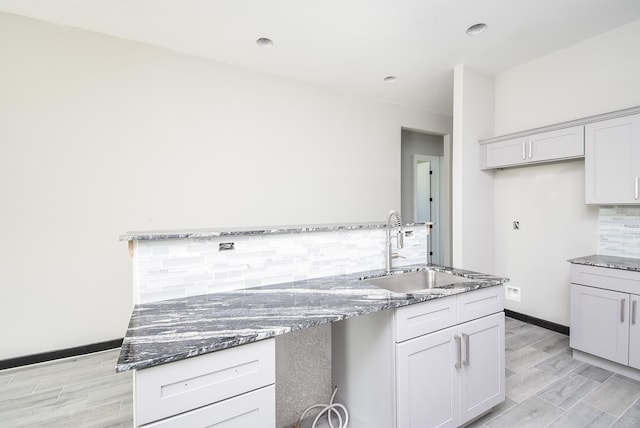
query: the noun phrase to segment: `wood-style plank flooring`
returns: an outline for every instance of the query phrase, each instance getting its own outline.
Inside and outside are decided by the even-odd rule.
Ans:
[[[493,411],[469,426],[474,428],[531,427],[539,428],[640,427],[640,382],[573,360],[568,347],[568,337],[542,328],[507,318],[506,327],[506,388],[507,400]],[[119,349],[104,352],[0,371],[0,427],[64,427],[83,428],[132,427],[132,372],[116,374],[114,369]]]
[[[132,385],[132,372],[115,374],[115,365],[120,349],[108,351],[0,371],[0,427],[74,427],[100,428],[113,427],[125,427],[130,428],[133,424]]]

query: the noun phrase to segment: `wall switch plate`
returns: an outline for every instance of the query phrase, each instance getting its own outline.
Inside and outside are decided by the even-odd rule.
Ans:
[[[521,291],[519,287],[510,286],[506,286],[505,289],[505,299],[520,302],[521,300]]]

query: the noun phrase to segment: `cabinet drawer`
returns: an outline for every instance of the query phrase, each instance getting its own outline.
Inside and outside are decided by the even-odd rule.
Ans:
[[[457,319],[458,323],[462,323],[471,320],[502,311],[504,307],[504,290],[502,285],[460,294],[457,297]]]
[[[609,268],[576,264],[571,264],[571,283],[606,289],[625,293],[640,294],[640,272],[631,271]]]
[[[395,323],[396,335],[396,341],[400,342],[441,329],[452,326],[456,324],[456,296],[451,296],[433,300],[396,309]]]
[[[255,428],[275,428],[275,386],[271,385],[227,400],[150,424],[144,428],[182,428],[186,427],[195,428],[205,427],[230,428],[250,427]]]
[[[136,371],[134,381],[135,385],[136,403],[135,409],[137,421],[140,425],[181,413],[251,391],[275,383],[275,342],[273,338],[158,366]]]

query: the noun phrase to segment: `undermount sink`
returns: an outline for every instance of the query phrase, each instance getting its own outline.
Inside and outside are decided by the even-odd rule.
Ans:
[[[428,289],[442,287],[458,283],[473,281],[472,279],[433,270],[422,270],[414,272],[394,274],[376,278],[370,278],[364,279],[364,281],[377,287],[382,288],[395,293],[408,293]]]

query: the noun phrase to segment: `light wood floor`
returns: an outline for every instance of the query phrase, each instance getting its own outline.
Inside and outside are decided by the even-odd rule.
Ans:
[[[115,365],[119,353],[119,349],[59,360],[51,362],[0,371],[0,427],[66,427],[81,428],[131,427],[133,423],[132,388],[132,372],[115,374]]]
[[[542,328],[507,318],[506,327],[506,385],[507,401],[470,426],[474,428],[532,428],[640,427],[640,383],[598,368],[578,362],[572,358],[568,346],[568,337]],[[0,371],[0,427],[66,427],[81,428],[132,427],[132,372],[116,374],[114,369],[119,349],[36,365]]]

